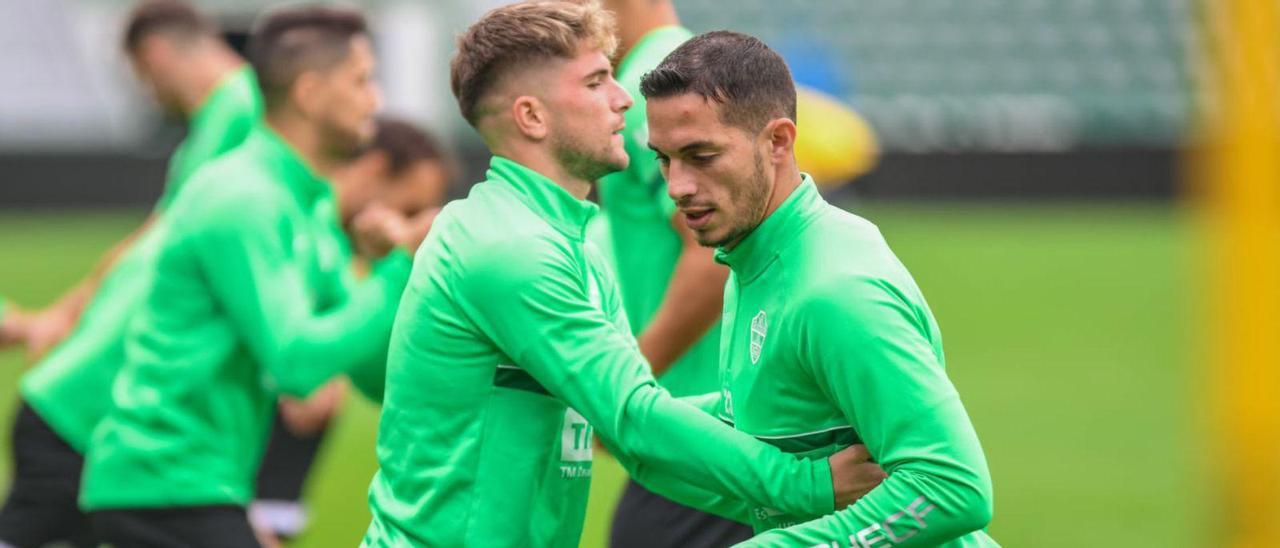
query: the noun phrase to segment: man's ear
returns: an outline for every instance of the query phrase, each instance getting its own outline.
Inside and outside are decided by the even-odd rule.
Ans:
[[[297,77],[288,93],[290,101],[300,110],[309,116],[321,109],[321,98],[316,93],[322,85],[322,79],[320,73],[313,71],[305,71]]]
[[[535,141],[540,141],[546,138],[549,133],[548,118],[549,113],[546,108],[544,103],[536,97],[528,95],[520,95],[514,100],[511,107],[511,114],[516,127],[525,137]]]
[[[769,153],[775,162],[779,162],[793,155],[797,134],[797,130],[795,122],[787,118],[778,118],[769,122],[762,133],[768,141]]]

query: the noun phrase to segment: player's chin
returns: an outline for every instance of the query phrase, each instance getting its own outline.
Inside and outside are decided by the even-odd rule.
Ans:
[[[693,230],[694,239],[700,246],[707,247],[720,247],[723,243],[723,236],[707,230]]]
[[[377,133],[377,123],[371,119],[367,123],[360,125],[357,131],[357,139],[361,147],[367,146],[373,142]]]
[[[622,170],[627,168],[630,162],[630,158],[624,149],[619,148],[612,150],[609,156],[610,160],[609,165],[617,170]]]
[[[715,219],[709,219],[710,222],[702,226],[689,226],[688,228],[692,231],[695,241],[700,245],[706,247],[719,247],[725,235],[725,231],[721,230],[719,224],[715,222]]]

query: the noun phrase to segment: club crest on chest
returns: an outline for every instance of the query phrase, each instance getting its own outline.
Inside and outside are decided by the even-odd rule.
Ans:
[[[757,364],[759,360],[764,342],[767,335],[768,325],[768,321],[765,313],[762,309],[752,320],[750,328],[751,332],[750,337],[750,358],[753,365]]]

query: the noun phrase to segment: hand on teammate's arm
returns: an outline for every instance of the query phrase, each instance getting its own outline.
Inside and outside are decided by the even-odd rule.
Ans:
[[[885,471],[876,463],[871,460],[871,456],[865,445],[855,444],[834,454],[829,457],[832,473],[832,479],[836,496],[835,508],[843,508],[854,503],[870,492],[887,478]]]
[[[118,242],[102,255],[84,279],[67,291],[52,304],[29,318],[25,336],[28,356],[32,361],[37,361],[69,335],[79,321],[81,313],[97,292],[102,280],[120,258],[155,221],[155,215],[151,214],[141,225]]]
[[[986,461],[974,430],[956,392],[931,346],[914,323],[916,317],[890,292],[873,282],[840,290],[861,297],[856,301],[833,299],[812,304],[803,316],[814,319],[802,360],[819,370],[814,372],[824,391],[837,403],[889,477],[853,505],[811,522],[767,532],[746,543],[751,546],[822,545],[838,540],[842,545],[852,538],[865,545],[890,542],[895,546],[934,546],[986,527],[992,514],[992,487]]]
[[[661,375],[699,340],[721,317],[723,306],[724,286],[729,273],[729,268],[714,262],[714,249],[700,246],[678,213],[671,217],[672,226],[682,239],[682,251],[674,269],[662,302],[651,321],[638,338],[641,352],[649,362],[655,376]]]
[[[398,246],[412,256],[424,240],[440,210],[436,208],[429,209],[408,217],[395,210],[378,204],[368,207],[354,218],[353,225],[357,252],[366,259],[375,260],[384,256]]]
[[[311,436],[321,431],[337,412],[346,395],[346,384],[341,378],[330,381],[306,399],[298,399],[290,397],[281,397],[279,403],[279,412],[284,423],[290,432],[298,436]]]
[[[673,478],[663,469],[639,466],[626,462],[624,457],[620,459],[629,470],[633,470],[633,479],[650,490],[678,503],[745,524],[750,524],[750,511],[755,507],[739,498],[710,491]],[[836,509],[846,507],[871,491],[888,476],[876,463],[870,461],[870,455],[864,445],[854,445],[830,456],[828,460],[831,468]]]
[[[407,229],[407,221],[401,213],[385,206],[375,204],[367,207],[355,217],[352,224],[355,248],[359,255],[368,260],[376,260],[386,255],[404,240]]]
[[[585,286],[588,282],[554,242],[543,241],[511,241],[510,249],[494,250],[482,264],[461,265],[466,280],[457,291],[459,306],[508,357],[556,396],[580,413],[633,474],[643,477],[647,469],[656,469],[676,483],[685,483],[755,504],[807,515],[830,513],[834,507],[832,471],[826,460],[812,461],[792,456],[729,427],[700,410],[679,401],[658,386],[630,337],[609,321],[599,307],[591,303]],[[846,471],[835,471],[840,478]]]

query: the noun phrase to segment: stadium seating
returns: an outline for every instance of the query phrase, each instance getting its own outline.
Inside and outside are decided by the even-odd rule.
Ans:
[[[695,31],[729,28],[755,34],[788,55],[798,80],[849,99],[877,129],[887,148],[918,150],[976,149],[995,150],[1057,150],[1082,145],[1169,145],[1181,139],[1190,111],[1194,60],[1186,53],[1194,47],[1192,0],[735,0],[732,10],[716,0],[680,0],[681,15]],[[818,71],[819,82],[806,82],[814,51],[823,53],[833,79]]]

